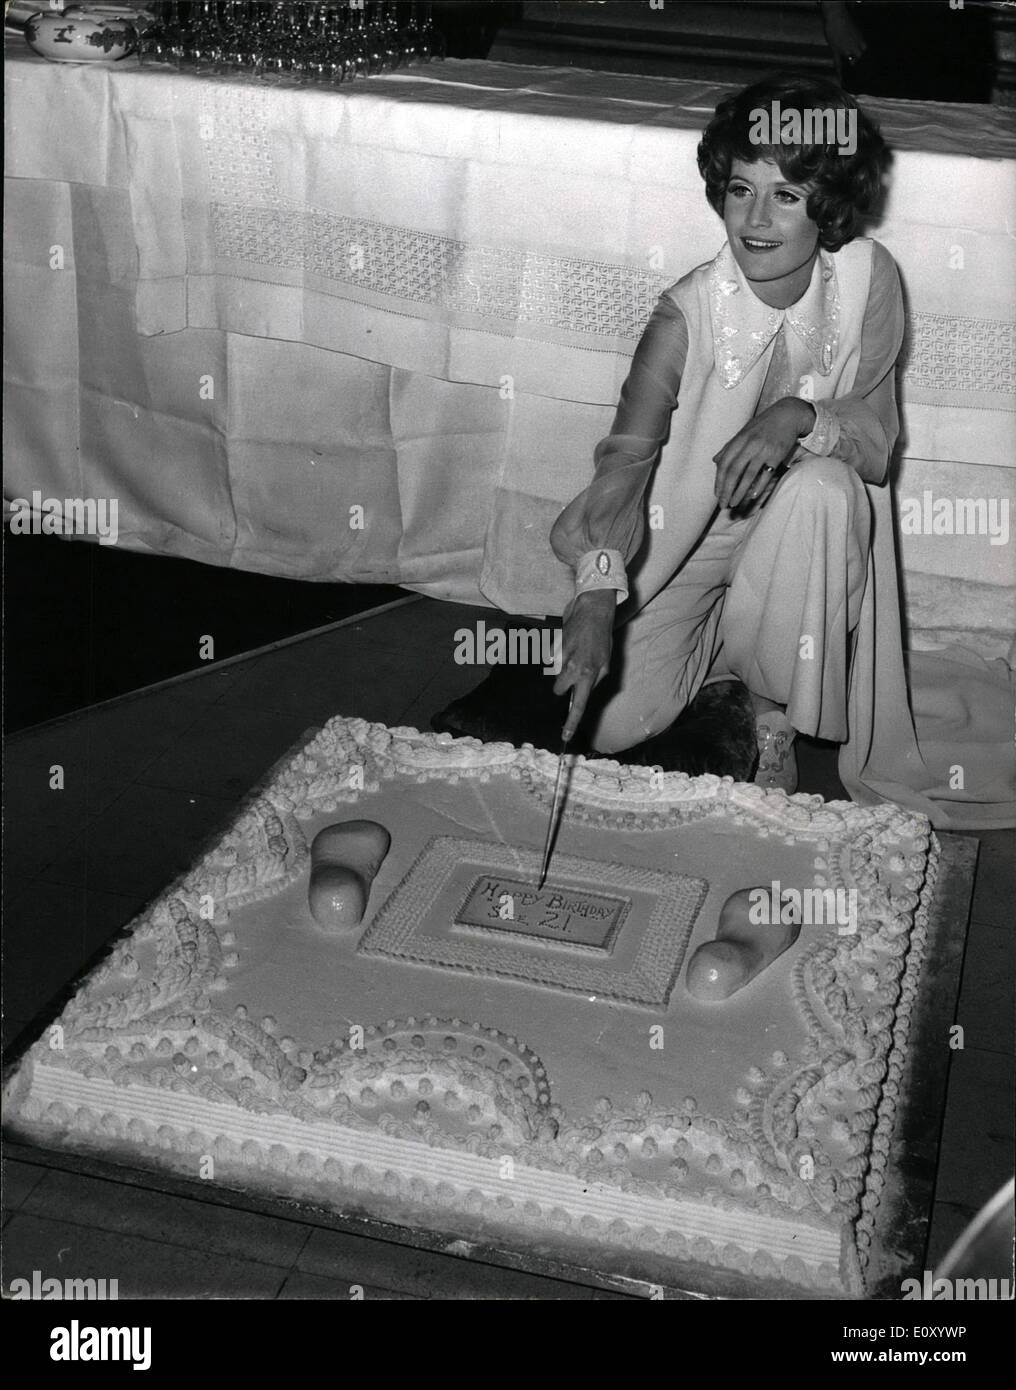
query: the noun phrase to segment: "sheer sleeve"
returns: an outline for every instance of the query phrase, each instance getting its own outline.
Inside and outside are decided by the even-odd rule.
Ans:
[[[623,386],[611,433],[598,444],[594,452],[595,473],[591,482],[560,514],[551,532],[551,546],[560,560],[573,567],[591,550],[617,550],[628,564],[641,545],[645,526],[643,496],[669,429],[687,354],[688,332],[683,313],[665,293],[658,301],[636,349],[627,378]]]
[[[871,283],[862,328],[861,355],[851,393],[837,399],[810,402],[816,411],[815,428],[799,442],[806,451],[821,456],[835,455],[854,468],[865,482],[881,485],[886,481],[889,460],[900,429],[896,403],[894,368],[902,343],[905,319],[898,271],[890,253],[876,241],[873,246]]]

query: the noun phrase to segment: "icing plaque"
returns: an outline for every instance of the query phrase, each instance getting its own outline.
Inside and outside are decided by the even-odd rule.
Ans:
[[[477,878],[454,921],[462,926],[516,933],[602,951],[608,950],[627,913],[629,900],[576,888],[545,885],[541,890],[532,882],[495,875],[485,874]]]
[[[704,880],[679,873],[592,860],[555,852],[549,883],[537,890],[541,857],[536,848],[439,835],[430,841],[378,912],[358,943],[358,951],[446,969],[492,975],[647,1007],[665,1007],[684,958],[689,936],[709,886]]]

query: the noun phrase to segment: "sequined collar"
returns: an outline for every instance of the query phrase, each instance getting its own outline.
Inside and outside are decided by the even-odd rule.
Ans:
[[[819,373],[824,376],[830,374],[837,350],[839,331],[839,297],[834,257],[824,249],[819,251],[808,290],[798,302],[786,309],[769,308],[755,296],[737,264],[729,246],[726,242],[709,269],[709,284],[715,364],[725,389],[737,386],[763,354],[785,321],[803,343]]]

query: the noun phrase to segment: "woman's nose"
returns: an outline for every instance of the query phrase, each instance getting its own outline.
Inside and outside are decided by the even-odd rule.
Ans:
[[[755,197],[751,203],[747,218],[748,225],[755,227],[769,226],[770,216],[767,201]]]

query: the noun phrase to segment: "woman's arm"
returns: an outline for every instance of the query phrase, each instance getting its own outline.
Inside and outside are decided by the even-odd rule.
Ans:
[[[894,366],[902,342],[904,318],[898,272],[889,252],[875,242],[871,279],[862,330],[861,352],[853,388],[843,397],[818,401],[787,395],[756,415],[713,457],[717,467],[715,490],[719,505],[738,511],[763,505],[789,465],[801,457],[799,449],[817,456],[837,456],[855,470],[864,482],[881,485],[886,479],[889,459],[900,428],[895,400]]]
[[[894,367],[902,345],[905,321],[898,270],[889,252],[877,242],[873,245],[872,275],[862,331],[861,354],[853,389],[841,398],[811,402],[816,416],[813,430],[799,441],[802,448],[818,456],[836,455],[850,465],[866,483],[881,485],[886,481],[889,461],[899,432],[899,418],[896,405]]]
[[[688,335],[683,313],[666,294],[658,302],[635,351],[610,434],[597,445],[594,454],[595,472],[591,483],[562,511],[550,533],[551,545],[559,559],[574,568],[585,554],[597,550],[616,550],[627,564],[639,550],[644,534],[644,493],[670,426],[671,415],[676,405],[687,353]]]
[[[636,350],[610,433],[595,449],[595,473],[591,484],[562,511],[551,532],[551,545],[559,558],[577,570],[576,596],[564,613],[562,667],[553,689],[557,695],[572,691],[572,703],[563,733],[570,740],[582,718],[592,689],[607,675],[611,659],[613,626],[618,593],[626,594],[623,568],[639,550],[644,534],[644,493],[669,429],[687,353],[688,337],[684,316],[666,294],[660,298]],[[603,551],[614,551],[620,554],[606,557]],[[607,566],[604,575],[597,559]]]

